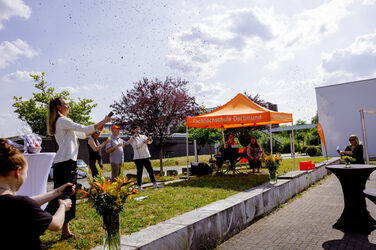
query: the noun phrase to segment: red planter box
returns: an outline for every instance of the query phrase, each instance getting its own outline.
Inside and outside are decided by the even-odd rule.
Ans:
[[[299,164],[300,168],[300,170],[308,170],[315,169],[315,164],[312,163],[312,161],[308,161],[304,162],[300,162]]]

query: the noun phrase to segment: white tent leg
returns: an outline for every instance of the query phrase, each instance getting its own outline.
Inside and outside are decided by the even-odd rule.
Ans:
[[[269,126],[270,140],[270,155],[274,154],[273,153],[272,146],[272,137],[271,126],[271,122],[269,122]]]
[[[294,171],[296,166],[295,163],[295,147],[294,138],[294,134],[293,121],[291,122],[292,134],[292,150],[293,166]]]
[[[187,161],[187,179],[189,179],[189,151],[188,136],[188,127],[186,124],[186,145]]]
[[[367,143],[367,139],[365,123],[364,115],[364,111],[362,108],[360,111],[361,122],[362,130],[363,140],[364,150],[365,148],[366,163],[368,166],[369,162],[368,147]]]

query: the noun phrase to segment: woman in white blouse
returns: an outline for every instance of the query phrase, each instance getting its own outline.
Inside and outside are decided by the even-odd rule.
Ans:
[[[71,171],[76,171],[76,163],[79,145],[78,139],[83,139],[97,130],[104,126],[104,124],[111,121],[111,117],[106,116],[103,120],[94,125],[86,126],[81,125],[74,122],[69,118],[67,116],[69,112],[69,107],[63,98],[51,98],[49,103],[48,112],[47,131],[49,135],[54,136],[58,145],[59,146],[54,159],[53,171],[54,181],[54,188],[58,187],[68,182]],[[61,239],[67,239],[73,236],[69,229],[69,221],[75,217],[76,194],[70,197],[72,201],[72,208],[66,213],[64,225],[63,224]],[[45,209],[52,214],[54,214],[58,206],[57,200],[52,200]]]

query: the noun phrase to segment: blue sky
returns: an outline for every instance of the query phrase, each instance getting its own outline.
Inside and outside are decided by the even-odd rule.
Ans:
[[[132,87],[133,83],[145,77],[163,79],[167,76],[178,77],[188,80],[190,93],[195,96],[198,103],[210,107],[223,104],[240,92],[246,92],[253,95],[259,94],[262,99],[278,104],[280,112],[293,112],[294,118],[309,121],[316,111],[315,87],[319,86],[376,77],[376,0],[334,0],[304,1],[298,0],[276,1],[247,0],[211,1],[180,1],[115,0],[91,1],[46,1],[0,0],[0,137],[15,136],[22,127],[12,110],[13,96],[31,97],[34,90],[33,83],[27,74],[45,72],[47,81],[59,91],[68,90],[74,98],[80,97],[93,98],[98,105],[93,111],[93,121],[99,120],[110,110],[109,105],[121,97],[121,93]]]

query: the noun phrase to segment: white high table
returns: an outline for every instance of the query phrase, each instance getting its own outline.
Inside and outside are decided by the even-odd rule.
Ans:
[[[47,186],[48,176],[56,153],[37,153],[35,154],[24,154],[28,164],[28,170],[27,174],[28,176],[26,180],[21,187],[17,193],[17,195],[32,196],[42,194],[47,192]],[[41,206],[45,208],[45,205]]]

